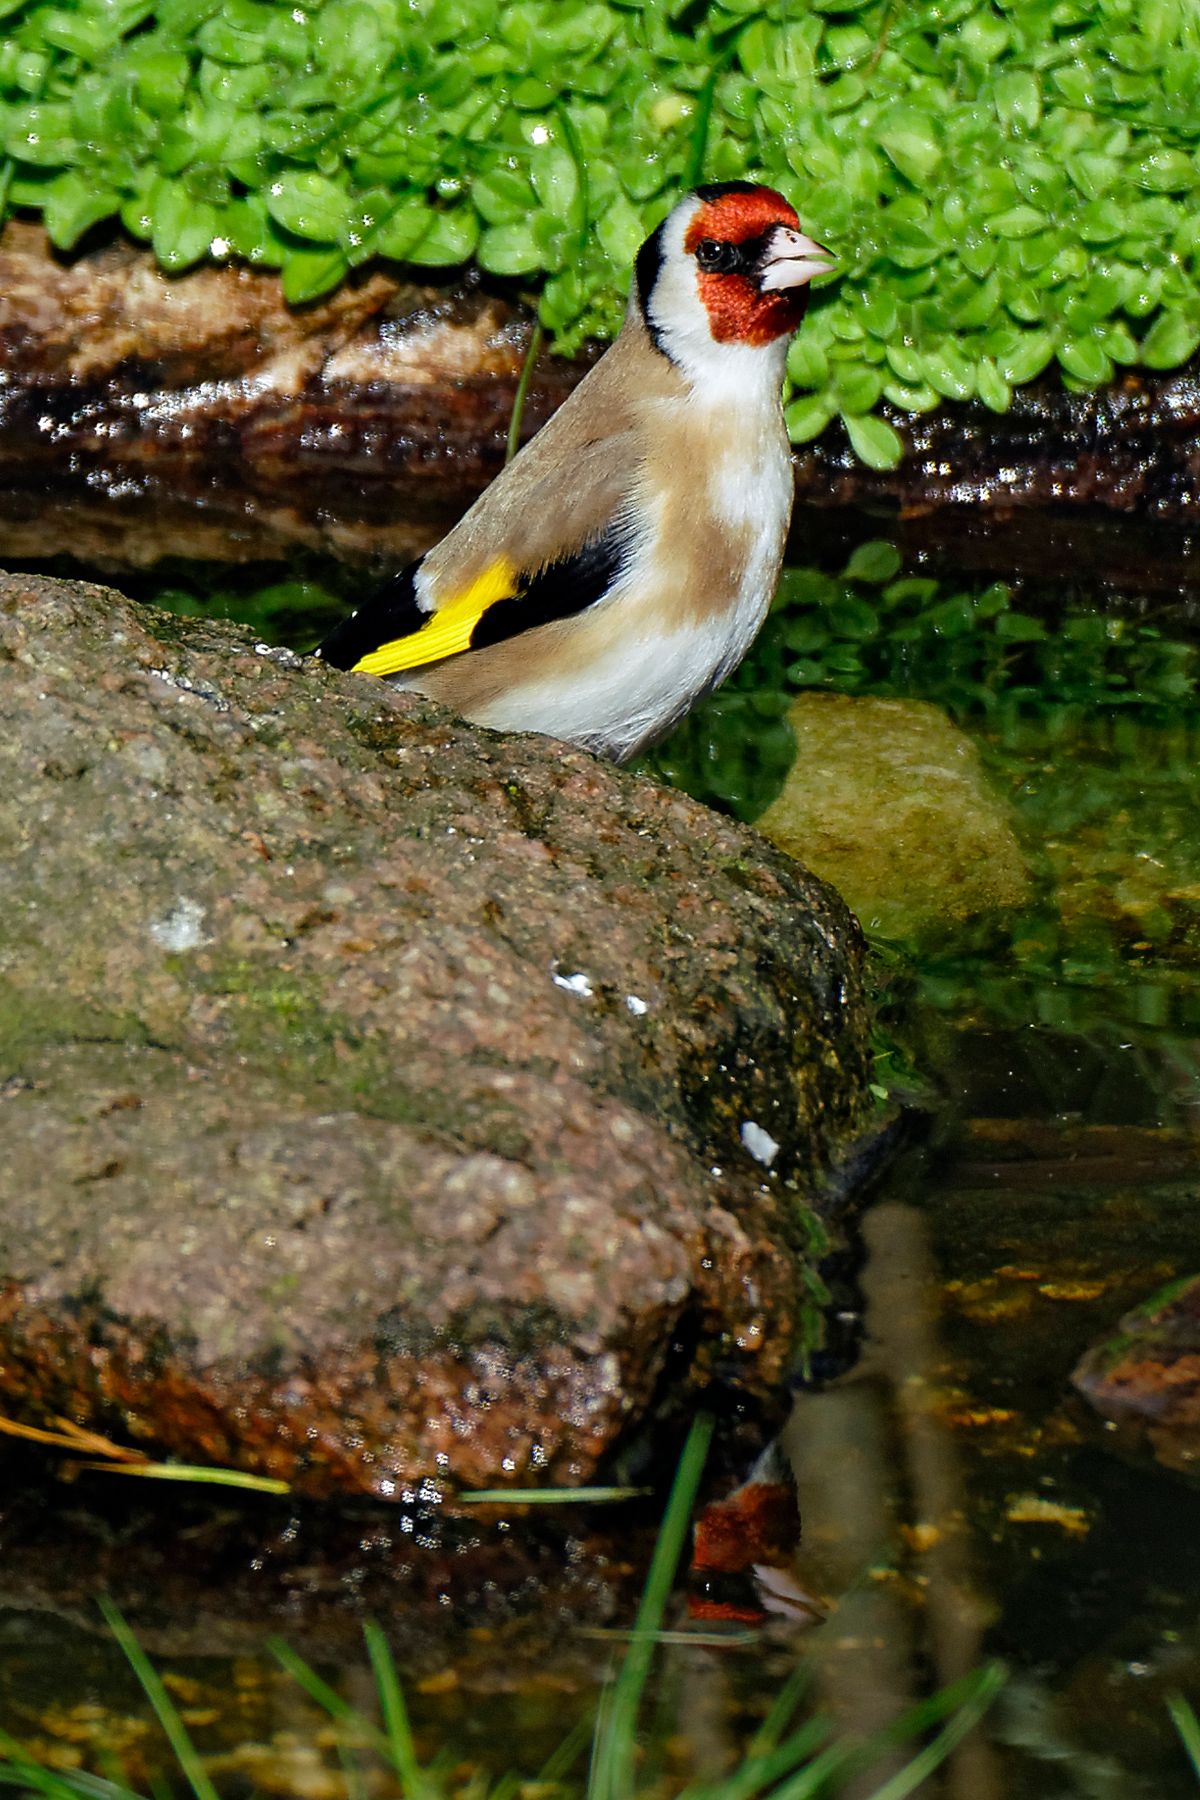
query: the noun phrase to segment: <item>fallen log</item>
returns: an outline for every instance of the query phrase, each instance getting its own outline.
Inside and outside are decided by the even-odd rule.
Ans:
[[[274,561],[308,551],[357,562],[392,563],[424,546],[462,510],[499,468],[533,316],[518,298],[488,290],[474,271],[422,287],[378,269],[346,284],[328,300],[296,311],[284,305],[275,276],[243,268],[204,268],[173,280],[158,271],[148,253],[116,240],[69,261],[52,254],[39,227],[11,222],[0,238],[0,555],[11,561],[69,555],[105,568],[149,566],[168,555],[215,562]],[[1109,388],[1074,395],[1049,378],[1017,391],[1008,414],[949,403],[931,416],[887,415],[905,439],[906,453],[897,469],[877,472],[856,461],[838,422],[795,456],[797,496],[820,507],[883,506],[908,521],[952,510],[979,523],[1047,508],[1188,525],[1200,509],[1200,371],[1193,365],[1168,375],[1126,372]],[[588,365],[545,355],[536,364],[523,422],[528,434],[548,416]]]

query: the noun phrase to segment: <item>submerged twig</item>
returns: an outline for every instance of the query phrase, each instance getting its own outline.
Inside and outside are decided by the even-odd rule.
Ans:
[[[86,1452],[126,1464],[142,1464],[150,1461],[145,1453],[116,1443],[100,1434],[88,1431],[65,1418],[55,1417],[53,1421],[55,1429],[40,1428],[0,1416],[0,1434],[16,1437],[50,1447],[62,1448],[76,1452]]]
[[[85,1456],[87,1460],[67,1464],[64,1473],[91,1471],[153,1479],[233,1487],[275,1494],[290,1493],[290,1485],[285,1481],[218,1466],[153,1461],[145,1452],[119,1443],[57,1415],[52,1418],[53,1429],[33,1426],[0,1415],[0,1434]]]

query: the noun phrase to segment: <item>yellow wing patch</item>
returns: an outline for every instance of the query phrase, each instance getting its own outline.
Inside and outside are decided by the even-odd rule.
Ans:
[[[462,592],[439,607],[418,631],[386,643],[363,657],[354,666],[354,670],[383,677],[407,671],[460,653],[469,648],[472,632],[487,608],[498,601],[511,597],[516,591],[516,570],[510,562],[502,558],[494,562]]]

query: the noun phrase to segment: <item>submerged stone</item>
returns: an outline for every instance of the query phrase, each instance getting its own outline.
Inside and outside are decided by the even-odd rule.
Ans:
[[[1200,1476],[1200,1276],[1188,1276],[1170,1284],[1121,1319],[1117,1334],[1090,1349],[1072,1372],[1072,1382],[1102,1417],[1116,1425],[1125,1448],[1148,1451],[1158,1462],[1184,1473]]]
[[[1029,878],[1004,805],[988,787],[974,744],[936,706],[923,702],[807,692],[798,697],[787,714],[796,738],[796,757],[784,790],[758,821],[758,830],[840,891],[869,930],[887,937],[912,938],[933,929],[1020,907],[1029,896]]]
[[[685,798],[541,737],[503,737],[459,724],[422,699],[255,644],[239,626],[174,619],[90,585],[0,576],[0,1115],[0,1353],[5,1411],[130,1433],[162,1452],[281,1477],[312,1493],[351,1489],[397,1498],[459,1486],[578,1484],[673,1383],[696,1390],[718,1379],[751,1411],[773,1409],[806,1318],[812,1199],[867,1117],[867,1030],[857,929],[838,897],[749,832]]]

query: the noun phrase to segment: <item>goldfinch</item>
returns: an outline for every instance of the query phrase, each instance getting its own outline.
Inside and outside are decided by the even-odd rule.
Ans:
[[[680,201],[639,250],[626,317],[617,339],[543,428],[511,461],[445,538],[335,629],[316,652],[334,666],[373,674],[431,697],[476,723],[495,729],[546,733],[622,762],[659,737],[740,662],[766,616],[775,587],[792,505],[793,481],[780,397],[788,340],[802,319],[810,280],[833,265],[829,253],[802,232],[795,210],[778,192],[749,182],[703,185]]]

